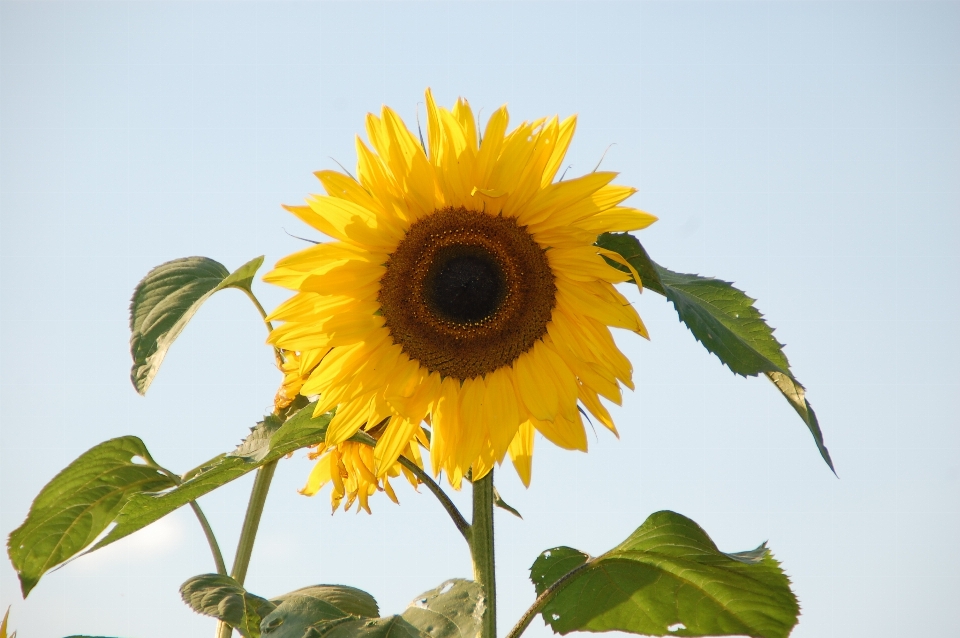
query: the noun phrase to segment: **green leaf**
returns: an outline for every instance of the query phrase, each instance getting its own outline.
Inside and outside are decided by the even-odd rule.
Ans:
[[[495,486],[493,491],[494,499],[494,505],[509,512],[522,520],[523,518],[519,511],[514,508],[504,501]]]
[[[206,257],[188,257],[167,262],[151,270],[137,286],[130,304],[131,354],[134,361],[130,379],[139,394],[145,394],[157,372],[169,348],[202,304],[217,291],[229,288],[237,288],[249,292],[253,277],[263,261],[262,255],[243,265],[231,274],[222,264]]]
[[[626,233],[606,233],[598,237],[597,245],[620,254],[637,270],[643,287],[665,295],[673,304],[681,320],[691,331],[696,339],[735,373],[745,376],[756,376],[762,373],[772,381],[807,425],[825,462],[835,472],[829,453],[824,444],[822,432],[812,408],[805,398],[803,387],[792,374],[782,345],[773,336],[773,331],[753,304],[754,300],[728,282],[713,278],[674,272],[653,262],[637,239]],[[626,273],[628,268],[608,259],[608,263]]]
[[[237,629],[244,638],[260,638],[260,621],[277,607],[274,603],[249,593],[235,580],[229,576],[214,574],[205,574],[190,579],[183,584],[180,589],[181,596],[185,603],[198,613],[216,618]]]
[[[353,620],[363,618],[377,618],[379,614],[378,606],[372,596],[363,591],[352,587],[332,585],[318,585],[297,590],[279,597],[272,602],[279,603],[274,611],[265,617],[260,626],[262,635],[271,638],[302,638],[315,625],[333,621]]]
[[[480,634],[485,603],[482,587],[477,582],[461,579],[451,579],[438,587],[422,594],[413,601],[401,616],[413,626],[419,628],[422,634],[431,638],[476,638]]]
[[[251,434],[229,455],[243,458],[254,462],[262,460],[269,453],[271,437],[282,425],[281,420],[272,414],[265,416],[264,420],[251,429]]]
[[[141,440],[131,435],[104,442],[88,450],[64,469],[43,488],[32,504],[25,522],[10,534],[8,541],[8,554],[19,576],[23,597],[27,596],[43,574],[72,557],[89,545],[108,527],[131,497],[139,493],[164,489],[175,484],[174,480],[161,473]]]
[[[453,579],[417,597],[402,614],[379,618],[358,618],[350,616],[334,618],[323,618],[309,624],[303,624],[305,617],[299,616],[280,622],[273,620],[275,627],[267,628],[272,619],[265,619],[261,627],[265,638],[384,638],[475,638],[479,635],[484,604],[481,586],[471,581]],[[282,605],[274,611],[279,617]]]
[[[661,511],[652,515],[622,544],[596,558],[567,547],[555,548],[542,553],[530,570],[538,596],[559,582],[554,594],[541,610],[544,620],[558,633],[565,634],[574,631],[621,631],[652,636],[717,636],[744,635],[759,638],[786,638],[797,622],[799,607],[787,577],[764,544],[752,551],[729,554],[721,552],[703,530],[694,521],[673,512]]]
[[[234,454],[217,457],[208,464],[187,474],[190,478],[168,491],[154,494],[137,494],[127,502],[116,518],[117,525],[92,549],[99,549],[144,527],[196,499],[264,465],[282,457],[298,449],[318,444],[324,440],[332,412],[313,418],[312,414],[315,404],[311,403],[292,416],[270,436],[268,450],[263,454],[261,437],[263,433],[255,428],[250,437],[258,437],[258,444],[249,446],[242,444]],[[245,449],[257,451],[251,456],[235,455]]]

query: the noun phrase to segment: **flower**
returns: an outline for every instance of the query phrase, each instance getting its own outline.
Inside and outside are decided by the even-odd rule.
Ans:
[[[333,445],[321,444],[308,455],[312,459],[319,459],[308,478],[307,483],[300,493],[309,496],[313,496],[328,483],[333,482],[331,497],[332,511],[336,511],[344,497],[348,499],[343,505],[343,510],[348,511],[354,503],[358,501],[358,506],[371,514],[368,499],[377,491],[384,491],[395,504],[399,502],[389,480],[400,475],[401,471],[415,488],[420,484],[415,475],[398,463],[393,463],[383,477],[378,477],[374,472],[374,448],[361,442],[348,441]],[[422,465],[419,453],[418,441],[410,441],[403,453],[418,465]]]
[[[632,389],[632,365],[613,343],[610,326],[648,336],[639,315],[613,285],[631,278],[603,258],[633,268],[617,254],[593,245],[599,233],[643,229],[657,218],[621,204],[636,189],[611,184],[616,173],[596,171],[575,179],[555,180],[574,133],[576,118],[527,121],[507,133],[508,115],[505,105],[490,117],[481,141],[469,103],[460,98],[451,111],[437,106],[427,90],[427,143],[422,145],[388,106],[365,121],[372,150],[358,138],[357,178],[329,170],[315,173],[328,194],[309,197],[306,206],[285,207],[305,222],[333,239],[283,258],[264,279],[297,292],[268,317],[283,323],[271,333],[270,343],[318,361],[299,390],[303,395],[319,395],[316,414],[336,409],[325,440],[329,448],[341,445],[358,431],[384,424],[373,453],[372,476],[385,476],[428,421],[431,467],[457,487],[469,470],[478,479],[509,454],[523,482],[529,486],[535,431],[564,449],[588,449],[578,403],[615,434],[614,422],[599,396],[620,404],[621,384]]]
[[[331,496],[332,508],[335,512],[346,495],[347,500],[343,508],[346,512],[359,497],[359,507],[370,513],[368,498],[377,491],[384,491],[395,503],[399,502],[388,478],[399,476],[402,471],[415,489],[419,484],[419,480],[411,471],[395,462],[383,477],[377,477],[374,473],[373,449],[368,444],[352,441],[347,441],[336,445],[319,444],[308,455],[311,460],[320,459],[309,476],[307,484],[299,492],[312,497],[329,482],[334,484]],[[278,361],[278,367],[285,375],[275,397],[275,410],[277,415],[291,405],[300,392],[304,382],[320,361],[317,357],[318,351],[309,351],[303,354],[289,351],[281,351]],[[402,451],[405,456],[422,468],[422,462],[419,451],[419,444],[427,441],[422,429],[418,433],[418,439],[411,441],[408,449]],[[382,428],[373,430],[369,433],[376,438],[380,435]]]

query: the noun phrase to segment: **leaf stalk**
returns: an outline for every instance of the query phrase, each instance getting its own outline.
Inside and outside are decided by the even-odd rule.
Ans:
[[[515,625],[507,635],[506,638],[519,638],[527,628],[534,618],[558,592],[566,586],[572,578],[592,565],[593,560],[591,559],[578,566],[563,576],[547,588],[524,613]]]

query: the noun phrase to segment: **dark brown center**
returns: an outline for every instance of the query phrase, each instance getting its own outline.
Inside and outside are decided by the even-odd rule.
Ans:
[[[555,304],[556,288],[553,275],[543,250],[515,220],[460,208],[445,208],[414,223],[389,258],[378,298],[385,321],[393,339],[412,358],[431,371],[463,380],[483,375],[510,364],[544,335]]]

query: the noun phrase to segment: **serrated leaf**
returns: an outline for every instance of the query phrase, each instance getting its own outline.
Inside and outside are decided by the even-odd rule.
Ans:
[[[566,575],[566,582],[541,610],[542,616],[555,632],[565,634],[574,631],[620,631],[653,636],[719,636],[744,635],[759,638],[786,638],[797,622],[799,606],[788,579],[764,544],[754,550],[732,554],[721,553],[710,538],[694,521],[673,512],[663,511],[651,515],[626,541],[596,559],[568,547],[555,548],[541,554],[530,570],[538,596]]]
[[[626,233],[606,233],[598,237],[597,245],[620,254],[636,269],[641,279],[637,284],[666,296],[672,302],[681,320],[691,331],[696,339],[735,373],[746,376],[766,375],[781,392],[808,427],[825,462],[835,471],[818,422],[810,404],[805,399],[803,387],[792,374],[782,345],[773,336],[773,331],[753,304],[754,300],[728,282],[714,278],[674,272],[655,263],[635,237]],[[627,273],[625,266],[608,260],[611,265]]]
[[[145,394],[157,372],[169,348],[202,304],[217,291],[229,288],[236,288],[249,291],[253,277],[263,261],[262,255],[243,265],[231,274],[222,264],[206,257],[191,257],[172,260],[152,269],[136,287],[130,304],[131,353],[133,360],[131,380],[138,393]]]
[[[318,585],[300,589],[278,597],[273,600],[277,605],[276,609],[263,619],[260,627],[262,635],[269,638],[301,638],[309,633],[310,627],[330,621],[377,618],[379,614],[377,603],[371,595],[363,591],[352,587],[337,585]]]
[[[253,428],[251,428],[251,432],[235,450],[227,455],[239,457],[253,461],[260,461],[269,453],[271,437],[282,425],[282,421],[272,414],[267,416]]]
[[[165,492],[137,494],[130,499],[116,517],[116,525],[93,549],[99,549],[143,528],[184,505],[264,465],[280,458],[298,449],[318,444],[324,440],[332,413],[313,418],[312,414],[315,404],[310,404],[296,413],[271,435],[269,449],[265,454],[257,454],[255,458],[225,455],[216,459],[195,473],[179,485]]]
[[[235,628],[246,638],[260,638],[260,621],[277,607],[274,603],[249,593],[235,580],[229,576],[214,574],[204,574],[190,579],[181,586],[180,591],[183,601],[198,613],[216,618]]]
[[[41,491],[34,501],[24,523],[10,534],[8,541],[8,554],[20,578],[22,593],[26,597],[44,573],[74,556],[94,541],[113,521],[131,497],[141,492],[165,489],[175,484],[173,480],[160,472],[142,441],[138,437],[126,436],[101,443],[84,453],[53,478]]]

